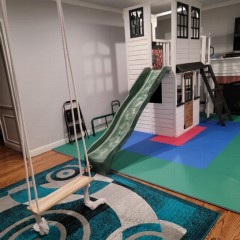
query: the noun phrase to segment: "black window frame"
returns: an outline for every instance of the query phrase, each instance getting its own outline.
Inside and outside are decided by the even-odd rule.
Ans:
[[[185,103],[193,100],[193,72],[188,72],[190,73],[185,73],[184,75],[185,87],[184,85],[185,89],[184,89],[185,91]]]
[[[177,2],[177,38],[179,38],[188,39],[189,33],[189,14],[189,5],[179,2]],[[184,9],[185,7],[187,15],[186,13],[185,15],[183,9]],[[179,8],[181,8],[181,11],[178,11]]]
[[[130,34],[130,38],[133,38],[140,37],[144,36],[144,16],[143,7],[142,7],[130,10],[129,11],[129,22]],[[139,17],[137,19],[133,19],[134,16],[137,16]],[[140,16],[138,16],[138,14],[138,12],[140,12]],[[137,22],[134,22],[135,21]]]
[[[191,39],[199,39],[200,37],[200,9],[192,6],[191,9]],[[199,17],[193,16],[192,15],[193,11],[197,12]]]
[[[158,87],[151,97],[149,101],[151,103],[157,103],[162,104],[162,83],[160,83]]]

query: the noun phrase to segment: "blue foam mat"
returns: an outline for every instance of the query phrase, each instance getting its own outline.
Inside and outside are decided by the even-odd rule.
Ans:
[[[164,160],[173,162],[200,169],[206,168],[211,162],[228,144],[240,131],[240,124],[235,122],[226,122],[227,126],[223,127],[214,122],[202,122],[199,126],[207,127],[206,129],[181,146],[175,146],[158,142],[149,141],[152,137],[157,136],[152,134],[134,131],[133,133],[122,149],[127,151],[157,158]]]

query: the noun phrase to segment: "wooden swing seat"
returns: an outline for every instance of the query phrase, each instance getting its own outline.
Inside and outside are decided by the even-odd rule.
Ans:
[[[88,176],[79,176],[74,179],[68,183],[58,189],[52,193],[38,200],[39,210],[39,212],[35,201],[27,208],[34,214],[40,215],[56,204],[64,199],[81,188],[86,186],[87,185],[94,179]]]

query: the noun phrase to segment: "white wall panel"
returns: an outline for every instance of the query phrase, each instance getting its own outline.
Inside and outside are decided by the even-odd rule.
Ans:
[[[7,5],[13,55],[19,90],[22,101],[22,106],[25,122],[27,129],[31,150],[47,146],[52,143],[59,142],[67,137],[62,110],[62,106],[65,101],[69,100],[64,63],[64,57],[62,47],[60,29],[57,13],[56,2],[47,0],[36,1],[36,0],[12,0],[6,1]],[[73,72],[80,103],[88,129],[92,118],[101,115],[111,112],[111,101],[117,98],[122,102],[126,96],[128,88],[127,83],[127,73],[124,31],[122,14],[113,13],[64,3],[63,6],[69,49]]]
[[[195,101],[194,99],[193,106],[193,125],[195,125],[199,124],[200,114],[199,115],[200,109],[200,99],[196,99]]]

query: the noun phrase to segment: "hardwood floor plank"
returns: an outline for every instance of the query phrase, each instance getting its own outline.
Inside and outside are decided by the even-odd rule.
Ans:
[[[25,179],[25,173],[24,162],[22,156],[22,154],[13,150],[6,148],[1,145],[0,146],[0,165],[1,169],[0,176],[0,188],[8,186],[18,181]],[[43,171],[72,159],[72,157],[58,153],[53,151],[49,151],[49,152],[42,154],[39,155],[33,158],[33,162],[35,174],[36,174]]]

